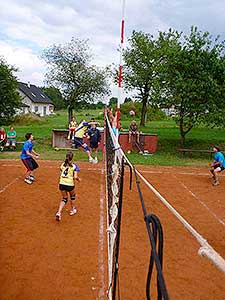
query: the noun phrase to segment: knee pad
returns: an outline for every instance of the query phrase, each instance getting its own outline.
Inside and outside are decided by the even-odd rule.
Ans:
[[[85,151],[90,151],[90,150],[87,144],[84,144],[83,147]]]
[[[72,200],[73,202],[76,198],[76,194],[72,195],[70,195],[71,202]]]
[[[66,204],[68,200],[68,198],[63,198],[62,201],[63,202]]]

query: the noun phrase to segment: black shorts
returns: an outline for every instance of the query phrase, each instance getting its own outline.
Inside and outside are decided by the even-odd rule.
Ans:
[[[225,167],[224,166],[220,166],[216,165],[215,167],[214,165],[214,170],[218,168],[218,167],[222,170],[219,172],[223,172],[221,171],[225,170]]]
[[[98,147],[98,143],[90,143],[90,148],[95,149],[99,148]]]
[[[74,188],[74,186],[70,186],[62,184],[59,184],[59,189],[60,191],[64,191],[71,192]]]
[[[23,164],[24,164],[28,171],[32,171],[38,168],[39,166],[35,160],[31,157],[30,158],[22,159]]]

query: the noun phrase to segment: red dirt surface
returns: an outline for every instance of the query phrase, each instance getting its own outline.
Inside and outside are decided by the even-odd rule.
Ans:
[[[30,186],[23,182],[25,169],[20,161],[8,160],[0,160],[0,268],[0,300],[31,300],[55,300],[59,299],[100,300],[107,299],[106,293],[107,285],[107,262],[106,221],[105,200],[102,194],[105,189],[101,169],[101,164],[95,165],[79,162],[81,182],[77,184],[77,196],[76,205],[79,213],[72,217],[68,215],[69,205],[64,210],[61,223],[55,222],[55,216],[61,197],[58,188],[59,162],[41,161],[40,166],[36,173],[37,180]],[[206,259],[198,255],[199,244],[195,239],[176,218],[145,185],[140,183],[148,212],[154,213],[160,218],[164,231],[164,274],[170,298],[174,300],[211,300],[225,299],[224,274],[220,271]],[[172,168],[146,167],[140,166],[139,170],[150,182],[205,239],[225,258],[225,177],[221,176],[220,180],[221,184],[217,187],[212,186],[207,168]],[[120,288],[121,300],[145,299],[145,284],[147,273],[150,250],[149,243],[140,202],[134,181],[132,191],[129,190],[129,174],[127,171],[125,180],[120,251]],[[155,300],[155,281],[154,279],[151,294]]]

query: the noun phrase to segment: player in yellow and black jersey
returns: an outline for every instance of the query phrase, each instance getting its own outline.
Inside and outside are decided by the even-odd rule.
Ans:
[[[61,218],[62,211],[64,207],[68,200],[68,192],[70,196],[70,200],[71,208],[70,213],[69,213],[71,216],[77,213],[77,211],[74,204],[76,196],[75,191],[75,180],[80,181],[80,179],[78,176],[77,172],[80,171],[78,165],[73,162],[73,153],[69,152],[66,156],[65,162],[61,165],[60,170],[59,189],[61,192],[63,198],[60,202],[59,208],[57,213],[56,214],[56,220],[60,222]]]

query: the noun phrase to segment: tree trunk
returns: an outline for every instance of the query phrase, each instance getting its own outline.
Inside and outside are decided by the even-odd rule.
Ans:
[[[143,99],[142,104],[141,117],[140,126],[145,126],[145,118],[147,111],[147,102],[148,98],[146,95]]]
[[[73,113],[73,109],[71,105],[68,105],[68,123],[70,123],[72,119]]]
[[[181,147],[183,148],[185,143],[185,134],[186,134],[184,130],[183,117],[180,119],[179,129],[180,127],[180,133],[181,137],[180,142]]]

